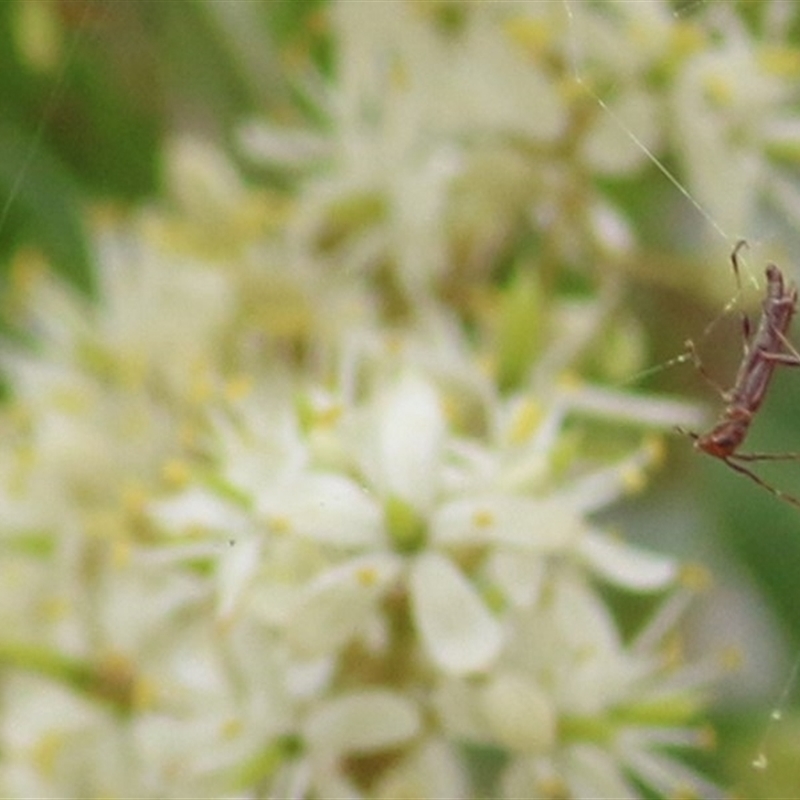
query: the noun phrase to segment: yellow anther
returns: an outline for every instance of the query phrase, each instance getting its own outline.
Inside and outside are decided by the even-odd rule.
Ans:
[[[517,16],[507,20],[503,27],[506,34],[513,44],[520,47],[529,55],[534,58],[538,58],[547,51],[554,41],[554,26],[544,19],[538,19],[527,16]]]
[[[644,447],[646,453],[650,464],[654,466],[659,466],[664,462],[666,451],[663,437],[659,435],[650,435],[645,438]]]
[[[629,466],[621,469],[621,475],[623,486],[626,492],[632,494],[638,493],[644,489],[647,483],[647,478],[645,470],[638,466]]]
[[[315,409],[313,417],[313,423],[314,427],[333,428],[342,416],[342,407],[339,405],[332,405],[319,409]]]
[[[475,527],[482,528],[487,528],[494,524],[495,518],[491,511],[484,509],[479,509],[474,512],[472,516],[472,522]]]
[[[713,578],[710,572],[704,566],[697,564],[684,564],[681,570],[680,579],[682,585],[686,588],[694,592],[699,592],[708,590],[712,584]]]
[[[532,399],[527,399],[517,408],[512,420],[509,435],[509,439],[512,444],[519,444],[525,442],[533,433],[537,429],[543,418],[544,414],[542,406]]]
[[[235,377],[228,380],[225,385],[225,396],[228,401],[235,402],[244,398],[252,392],[253,386],[253,381],[252,376],[243,374]]]
[[[670,39],[669,43],[669,47],[672,57],[679,59],[683,59],[690,55],[703,49],[706,44],[706,35],[698,25],[685,21],[678,21],[671,26],[669,35]]]
[[[112,546],[112,563],[115,568],[121,568],[125,566],[130,562],[131,558],[132,549],[129,541],[120,539],[115,539]]]
[[[719,660],[723,669],[727,672],[731,673],[740,671],[744,664],[744,655],[739,647],[733,645],[723,648],[719,655]]]
[[[370,587],[376,585],[378,578],[378,571],[373,567],[362,567],[356,571],[356,577],[359,583],[364,587]]]
[[[767,74],[783,78],[795,78],[800,76],[800,49],[791,47],[777,46],[766,46],[758,54],[758,64]]]
[[[189,465],[184,460],[173,458],[164,462],[161,467],[161,476],[163,481],[169,486],[174,488],[183,486],[188,482],[190,475]]]
[[[144,509],[146,504],[149,499],[149,494],[145,488],[141,483],[130,481],[123,487],[121,498],[123,509],[130,514],[140,514]]]
[[[707,75],[704,83],[706,96],[717,106],[722,107],[731,106],[735,98],[735,91],[734,86],[728,76],[718,73],[714,73]]]
[[[280,515],[272,515],[267,520],[268,527],[273,534],[282,535],[289,533],[292,529],[291,522],[288,517]]]

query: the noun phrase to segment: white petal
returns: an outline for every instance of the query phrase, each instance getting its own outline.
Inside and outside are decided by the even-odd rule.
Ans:
[[[475,589],[460,571],[447,559],[437,554],[427,553],[418,557],[411,567],[410,586],[415,621],[430,656],[442,669],[454,674],[464,674],[486,669],[496,657],[502,644],[501,626],[488,610]]]
[[[487,563],[487,575],[503,592],[512,605],[529,609],[537,600],[545,583],[546,566],[548,562],[539,555],[515,550],[497,550],[489,556]]]
[[[366,690],[340,696],[321,705],[312,713],[306,724],[305,736],[310,745],[320,753],[369,753],[389,748],[404,742],[416,735],[420,727],[419,711],[410,700],[399,693],[385,690]]]
[[[233,506],[210,492],[197,488],[190,488],[180,494],[170,498],[153,502],[148,507],[149,514],[164,530],[181,535],[203,531],[222,532],[229,536],[236,533],[241,533],[243,528],[247,527],[244,516]]]
[[[440,483],[440,456],[445,430],[445,423],[438,396],[429,384],[416,376],[406,375],[378,403],[376,424],[371,443],[370,462],[366,466],[368,476],[380,489],[384,495],[396,495],[421,512],[429,507]]]
[[[497,495],[481,498],[467,498],[448,503],[435,512],[431,523],[434,539],[438,544],[451,543],[500,543],[540,552],[550,552],[564,549],[581,535],[585,526],[581,518],[564,502],[546,501],[523,497]]]
[[[499,744],[514,751],[541,752],[549,748],[555,740],[557,719],[552,700],[532,681],[517,675],[506,673],[493,676],[480,692],[481,707],[490,732]]]
[[[676,563],[671,559],[644,551],[600,533],[587,532],[577,548],[593,570],[613,584],[635,591],[659,591],[676,580],[678,569]]]
[[[281,490],[259,498],[259,510],[266,518],[275,517],[285,519],[295,533],[343,548],[357,548],[374,547],[382,544],[382,516],[377,504],[354,482],[340,475],[307,473],[285,485]]]
[[[371,795],[379,800],[396,800],[396,798],[419,798],[419,800],[438,800],[442,798],[455,799],[469,796],[467,775],[453,746],[443,741],[435,740],[413,751],[411,755],[389,770]]]
[[[591,744],[578,744],[570,747],[565,756],[564,775],[570,788],[570,795],[577,797],[612,797],[626,798],[639,796],[625,776],[615,757],[608,751]],[[673,786],[667,793],[674,795],[677,788]]]
[[[223,556],[219,559],[217,574],[217,590],[219,601],[219,614],[224,619],[233,614],[240,599],[247,588],[259,564],[261,548],[259,539],[255,537],[248,537],[231,542]]]
[[[242,125],[237,133],[241,147],[251,159],[285,168],[306,167],[328,154],[330,143],[326,137],[320,136],[305,128],[272,125],[266,122],[260,121]]]
[[[394,580],[399,571],[399,561],[388,555],[356,559],[327,571],[305,588],[294,611],[286,621],[286,632],[289,642],[306,658],[332,653],[362,631],[373,611],[376,601],[389,583]]]

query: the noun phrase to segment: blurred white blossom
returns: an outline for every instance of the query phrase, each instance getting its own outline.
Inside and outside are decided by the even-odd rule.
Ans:
[[[638,247],[632,219],[601,188],[603,180],[633,176],[677,140],[691,190],[725,228],[745,224],[768,138],[792,137],[782,109],[792,87],[762,65],[734,13],[711,14],[710,30],[676,19],[667,3],[332,3],[326,11],[336,58],[331,75],[307,69],[296,85],[325,121],[320,127],[252,121],[240,133],[249,154],[281,172],[291,190],[250,187],[221,152],[190,138],[167,147],[168,197],[135,216],[94,219],[98,290],[91,301],[71,291],[30,260],[19,259],[10,306],[24,340],[0,353],[10,392],[1,417],[0,504],[4,507],[0,655],[7,674],[2,687],[0,792],[9,796],[276,797],[715,797],[722,793],[681,760],[681,750],[706,744],[702,712],[711,671],[692,668],[675,655],[680,613],[691,597],[675,560],[634,547],[596,522],[596,514],[643,487],[660,458],[660,432],[699,423],[692,405],[611,386],[643,367],[647,351],[634,310],[622,307],[624,276],[616,267]],[[612,590],[632,606],[647,599],[635,630],[607,600]],[[739,170],[723,192],[708,181]],[[711,165],[711,157],[736,162],[736,170]]]

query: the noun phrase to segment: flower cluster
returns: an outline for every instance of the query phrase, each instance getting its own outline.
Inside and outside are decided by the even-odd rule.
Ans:
[[[699,422],[691,405],[607,387],[643,365],[644,341],[633,314],[620,308],[623,274],[614,268],[634,251],[633,227],[603,193],[597,178],[630,175],[666,144],[660,117],[669,105],[653,82],[687,93],[701,48],[661,3],[339,3],[327,9],[338,58],[332,79],[306,74],[297,84],[328,122],[324,132],[252,123],[241,131],[246,148],[283,172],[292,193],[250,188],[219,152],[184,139],[167,152],[171,197],[133,218],[95,220],[98,288],[91,301],[70,291],[27,256],[16,265],[10,308],[27,341],[1,354],[11,394],[3,410],[0,503],[4,507],[0,653],[5,667],[0,720],[0,793],[12,796],[273,797],[624,797],[720,794],[679,759],[680,748],[702,746],[709,737],[698,721],[708,671],[684,666],[676,652],[676,625],[691,593],[676,562],[635,548],[594,523],[594,514],[641,487],[660,453],[658,432]],[[618,619],[611,594],[638,609],[638,624]],[[601,88],[616,94],[613,116],[597,100]]]

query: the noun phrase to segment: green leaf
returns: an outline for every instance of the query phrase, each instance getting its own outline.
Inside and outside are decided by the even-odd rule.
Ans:
[[[92,287],[92,263],[82,213],[81,195],[78,185],[69,172],[46,148],[41,147],[35,132],[24,131],[9,123],[0,121],[0,253],[6,263],[11,252],[22,244],[33,245],[43,252],[55,270],[73,284],[88,292]]]

